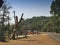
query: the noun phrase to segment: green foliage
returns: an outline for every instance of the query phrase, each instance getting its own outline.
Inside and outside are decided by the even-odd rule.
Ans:
[[[59,26],[60,22],[59,19],[60,21],[60,18],[58,18],[59,20],[55,19],[55,17],[53,16],[48,17],[42,16],[40,17],[35,17],[29,18],[25,20],[23,20],[19,25],[19,29],[20,27],[19,31],[21,31],[23,26],[25,26],[27,30],[32,30],[30,31],[35,30],[40,31],[44,31],[47,32],[45,31],[52,32],[58,32],[60,28],[60,24]],[[58,25],[57,23],[58,20]]]
[[[50,17],[40,16],[42,17],[33,17],[29,19],[29,18],[25,20],[22,21],[19,25],[20,31],[22,27],[25,26],[27,30],[32,30],[30,31],[35,30],[40,31],[44,31],[47,24],[50,20]]]
[[[60,0],[54,0],[56,1],[52,1],[51,7],[51,11],[50,12],[55,15],[56,13],[59,17],[60,15]]]
[[[3,5],[1,8],[0,12],[2,11],[2,14],[0,13],[0,29],[1,27],[0,32],[0,39],[1,41],[5,41],[5,36],[7,35],[5,35],[8,29],[9,30],[8,28],[10,27],[8,26],[6,26],[6,24],[9,20],[10,19],[8,15],[9,15],[9,11],[10,7],[6,5],[5,1]]]
[[[54,29],[57,31],[55,32],[60,32],[59,28],[60,30],[59,26],[60,28],[60,0],[53,0],[51,5],[51,9],[50,13],[53,14],[53,18],[54,24]]]

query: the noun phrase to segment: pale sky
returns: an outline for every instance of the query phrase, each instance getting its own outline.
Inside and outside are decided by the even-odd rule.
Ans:
[[[24,13],[24,16],[22,17],[26,18],[24,19],[31,18],[34,16],[51,16],[50,11],[49,13],[50,9],[50,8],[52,0],[7,0],[7,4],[8,2],[10,6],[11,5],[13,8],[9,9],[11,10],[11,16],[10,14],[11,18],[13,18],[13,12],[12,11],[15,10],[16,11],[16,15],[17,15],[19,19],[22,13]],[[12,20],[13,20],[14,19],[12,19]]]

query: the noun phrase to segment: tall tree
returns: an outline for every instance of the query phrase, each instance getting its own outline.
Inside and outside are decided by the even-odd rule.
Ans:
[[[49,11],[53,14],[58,14],[56,15],[60,16],[60,0],[53,0],[51,6],[51,11]]]
[[[3,0],[0,0],[0,8],[1,8],[4,2]]]
[[[6,5],[5,1],[2,7],[1,6],[2,12],[2,14],[0,16],[0,20],[1,24],[0,22],[1,26],[0,37],[1,42],[2,41],[5,41],[5,30],[6,32],[5,28],[5,24],[8,20],[8,15],[9,11],[8,11],[11,7]]]
[[[51,9],[50,13],[53,14],[55,22],[56,23],[54,23],[57,29],[59,28],[60,22],[60,0],[53,0],[51,5]]]

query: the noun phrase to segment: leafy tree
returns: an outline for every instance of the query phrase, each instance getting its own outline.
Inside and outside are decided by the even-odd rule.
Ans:
[[[51,6],[51,11],[50,12],[53,16],[54,14],[54,23],[56,28],[56,32],[60,29],[57,27],[60,27],[60,0],[53,0]]]
[[[12,7],[7,6],[5,2],[4,2],[3,6],[1,8],[2,14],[0,14],[0,20],[1,24],[0,22],[1,27],[0,32],[0,39],[1,41],[5,41],[5,34],[6,30],[5,25],[8,20],[9,20],[8,17],[9,11],[8,10]]]
[[[49,11],[53,14],[57,14],[58,17],[60,14],[60,0],[53,0],[51,6],[51,11]]]
[[[51,17],[48,17],[42,16],[40,17],[33,17],[29,19],[27,19],[21,22],[19,28],[20,26],[20,32],[22,27],[22,26],[26,26],[27,30],[31,30],[32,32],[33,28],[35,30],[36,29],[38,31],[44,31],[44,30],[47,26],[46,25],[50,20]]]

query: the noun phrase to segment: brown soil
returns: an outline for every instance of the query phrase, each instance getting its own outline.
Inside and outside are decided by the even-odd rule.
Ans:
[[[40,34],[32,36],[31,36],[27,38],[24,38],[16,40],[11,40],[8,42],[0,42],[0,45],[60,45],[60,42],[57,41],[50,37],[46,34]]]

